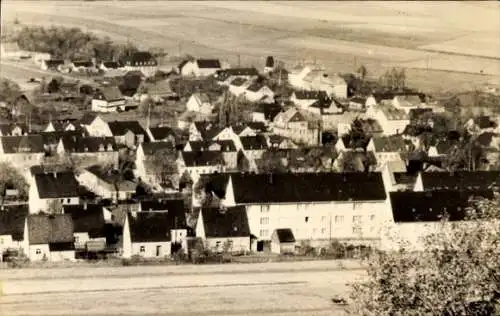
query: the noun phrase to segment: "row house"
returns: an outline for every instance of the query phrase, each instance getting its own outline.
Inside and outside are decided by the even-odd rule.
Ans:
[[[214,75],[220,70],[222,69],[221,62],[217,59],[197,59],[195,60],[188,60],[184,61],[178,66],[179,72],[182,76],[186,76],[203,77]]]
[[[22,136],[4,136],[0,137],[0,162],[9,164],[21,171],[25,172],[32,166],[41,164],[45,155],[43,138],[39,135],[26,135]]]
[[[317,145],[319,142],[319,124],[308,121],[301,112],[294,108],[290,108],[285,112],[280,112],[274,119],[272,126],[272,131],[274,134],[289,138],[296,143],[303,143],[309,145]]]
[[[116,143],[114,137],[87,137],[67,136],[63,136],[60,140],[56,150],[57,154],[62,157],[67,157],[77,162],[80,167],[86,167],[97,164],[115,167],[118,166],[119,155]]]
[[[244,205],[246,209],[251,233],[257,237],[258,242],[252,245],[253,249],[260,249],[263,241],[269,241],[274,230],[284,228],[290,228],[297,240],[309,240],[316,244],[323,244],[333,239],[372,243],[378,241],[380,230],[380,223],[388,217],[387,198],[381,174],[377,173],[331,173],[275,174],[248,174],[233,173],[213,176],[218,179],[218,185],[208,182],[211,189],[210,194],[217,195],[221,200],[221,204],[226,207]]]
[[[138,121],[113,121],[108,123],[109,129],[117,144],[123,145],[132,148],[136,148],[140,144],[144,142],[148,142],[149,140],[147,133]]]
[[[446,190],[487,190],[498,189],[500,186],[500,171],[458,171],[454,172],[420,172],[415,182],[414,191],[419,192]]]
[[[216,141],[191,141],[187,142],[182,151],[188,152],[211,151],[217,152],[221,152],[224,160],[225,170],[233,170],[237,167],[238,151],[233,141],[231,140],[218,140]]]
[[[179,153],[178,162],[178,166],[179,174],[183,174],[187,172],[193,181],[193,183],[197,182],[200,175],[205,174],[220,173],[225,171],[225,165],[223,156],[221,151],[206,151],[188,152],[184,151],[184,152]]]
[[[80,172],[76,177],[79,183],[98,196],[116,203],[120,201],[130,200],[136,191],[136,186],[134,182],[122,178],[118,172],[118,171],[107,169],[99,165],[94,165],[86,168]]]
[[[121,62],[124,68],[127,72],[132,71],[140,71],[144,76],[149,77],[153,77],[158,70],[158,62],[150,52],[140,51],[141,52],[136,52],[124,58]]]
[[[76,179],[74,172],[70,171],[61,171],[47,172],[43,171],[33,173],[30,180],[29,197],[29,207],[30,213],[49,212],[49,213],[58,212],[61,205],[70,204],[70,205],[79,204],[80,200],[79,195],[79,185]]]

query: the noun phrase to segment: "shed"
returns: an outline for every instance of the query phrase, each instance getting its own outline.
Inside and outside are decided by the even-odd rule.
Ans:
[[[274,231],[271,237],[271,252],[281,254],[294,253],[295,249],[295,243],[296,241],[293,232],[290,228],[282,228],[274,230]]]

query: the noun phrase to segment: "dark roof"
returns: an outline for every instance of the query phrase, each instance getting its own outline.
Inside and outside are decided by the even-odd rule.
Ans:
[[[4,136],[0,137],[1,145],[3,148],[3,152],[7,154],[14,153],[40,153],[44,152],[43,144],[44,144],[42,136],[38,135],[26,135],[22,136]]]
[[[54,132],[44,132],[40,133],[44,145],[58,144],[60,140],[61,139],[66,136],[71,136],[82,137],[86,136],[86,132],[84,131],[56,131]]]
[[[281,229],[276,229],[276,234],[280,243],[293,243],[296,241],[292,230],[288,228],[285,228]]]
[[[263,132],[267,131],[267,129],[266,125],[262,122],[249,122],[248,121],[247,126],[254,130],[258,132]]]
[[[477,135],[476,141],[483,146],[487,147],[491,145],[491,143],[494,137],[499,137],[500,135],[495,133],[489,132],[483,132],[485,133],[481,133],[478,137]]]
[[[74,228],[72,219],[70,214],[60,214],[56,215],[30,215],[28,218],[28,228],[29,244],[43,244],[65,242],[73,242],[73,238]]]
[[[280,105],[274,104],[258,104],[256,112],[263,113],[266,120],[271,121],[275,118],[276,115],[282,111],[282,109]]]
[[[230,85],[234,86],[238,86],[238,87],[243,85],[243,84],[247,82],[247,79],[239,77],[234,79],[230,82]]]
[[[417,178],[417,174],[416,173],[400,172],[395,172],[393,173],[396,184],[411,185],[413,186],[415,183]]]
[[[263,84],[265,83],[255,81],[250,85],[247,88],[247,90],[253,92],[257,92],[267,84]]]
[[[226,78],[232,76],[257,76],[259,75],[258,70],[252,67],[250,68],[231,68],[218,70],[216,73],[219,77]]]
[[[124,63],[130,62],[133,65],[137,65],[138,63],[145,62],[154,62],[156,65],[156,61],[155,59],[151,53],[146,51],[141,51],[143,52],[136,52],[127,57],[126,56],[123,60]]]
[[[169,136],[173,136],[175,139],[175,133],[173,129],[169,127],[153,127],[149,129],[151,134],[155,140],[161,140],[165,139]]]
[[[227,185],[230,177],[230,173],[217,173],[214,174],[201,175],[199,181],[203,181],[204,187],[206,193],[211,193],[215,194],[218,198],[224,198]]]
[[[113,68],[115,69],[120,67],[121,66],[119,62],[115,61],[104,61],[103,64],[106,68]]]
[[[182,156],[185,164],[187,167],[206,166],[212,166],[216,165],[221,164],[223,160],[222,153],[217,151],[200,151],[196,152],[182,152]]]
[[[43,199],[50,198],[63,198],[76,197],[79,195],[78,192],[79,185],[77,181],[73,172],[67,171],[68,172],[52,173],[40,173],[34,175],[35,180],[38,191],[39,197]]]
[[[489,128],[496,127],[496,124],[491,120],[489,116],[483,116],[485,115],[474,118],[474,123],[478,125],[479,128],[484,129]]]
[[[3,123],[1,124],[0,125],[0,131],[3,136],[7,136],[11,135],[11,134],[14,129],[14,128],[19,127],[22,131],[23,133],[27,131],[27,126],[24,124],[17,124],[7,123]]]
[[[105,152],[112,151],[116,151],[117,149],[116,143],[114,137],[87,137],[67,136],[63,136],[62,140],[64,148],[67,152],[77,153],[94,152],[98,152],[102,151]]]
[[[94,165],[86,168],[86,170],[96,176],[99,180],[117,187],[116,189],[119,191],[127,191],[125,192],[135,191],[137,186],[133,181],[126,180],[121,177],[118,171],[114,170],[110,170],[100,165]]]
[[[75,250],[75,247],[74,242],[70,241],[68,242],[50,242],[49,245],[49,250],[50,252],[61,251],[70,251]]]
[[[244,150],[261,150],[266,149],[268,148],[266,138],[262,135],[258,135],[254,136],[248,136],[240,137],[240,140]]]
[[[94,64],[90,61],[72,61],[73,65],[76,67],[92,67],[93,65]]]
[[[220,127],[212,122],[200,121],[196,121],[198,122],[194,122],[196,129],[200,132],[201,136],[204,140],[210,140],[223,130],[224,129]]]
[[[167,142],[152,142],[150,143],[143,143],[141,144],[144,154],[148,156],[152,155],[157,152],[159,151],[168,150],[174,150],[174,146],[171,143]]]
[[[98,204],[89,204],[87,205],[64,205],[63,208],[65,214],[70,214],[73,221],[74,227],[74,233],[83,233],[87,232],[90,238],[101,238],[106,236],[105,231],[105,221],[104,216],[103,209],[102,205]]]
[[[419,118],[422,115],[426,113],[431,113],[434,111],[430,108],[415,108],[409,110],[409,116],[410,120],[415,120]]]
[[[445,215],[449,215],[449,220],[453,221],[462,220],[466,217],[467,208],[470,204],[469,199],[475,197],[493,198],[493,193],[491,190],[485,191],[466,191],[446,190],[444,191],[412,192],[413,191],[397,192],[390,192],[390,198],[394,220],[396,222],[419,222],[440,221]]]
[[[210,150],[210,146],[216,145],[220,146],[220,151],[225,152],[231,152],[236,151],[236,147],[233,141],[231,140],[220,140],[216,141],[189,141],[190,146],[192,151],[196,152],[197,151],[205,151]]]
[[[170,214],[170,212],[136,212],[135,215],[129,215],[130,234],[132,242],[150,242],[171,241],[171,229],[182,229],[186,227],[185,222],[185,217],[184,213],[180,214]]]
[[[376,152],[401,152],[405,150],[406,148],[406,143],[404,139],[400,136],[398,135],[394,135],[396,136],[382,137],[376,137],[372,138]]]
[[[64,164],[44,164],[42,165],[37,165],[30,167],[30,171],[32,175],[49,173],[58,172],[56,173],[67,172],[71,172],[72,169],[70,165]]]
[[[48,66],[46,67],[52,68],[59,67],[57,66],[62,65],[64,64],[64,60],[58,60],[51,59],[47,60],[44,60],[44,63]]]
[[[425,172],[421,174],[423,189],[427,191],[434,190],[472,190],[470,189],[481,190],[491,189],[495,187],[500,187],[500,171],[460,171],[456,172]]]
[[[0,210],[0,235],[11,235],[13,240],[18,241],[22,241],[24,237],[25,220],[29,213],[29,208],[27,204],[18,205],[4,206],[2,210]]]
[[[407,92],[385,92],[383,93],[374,93],[373,96],[379,104],[381,100],[385,100],[392,99],[397,96],[408,97],[417,96],[419,97],[421,102],[425,102],[427,96],[423,93]]]
[[[246,237],[250,237],[250,230],[245,206],[237,206],[221,210],[217,208],[205,208],[201,210],[201,214],[202,218],[206,237],[209,238]]]
[[[85,113],[79,120],[78,122],[82,125],[90,125],[97,117],[97,115],[95,114],[89,113]]]
[[[114,136],[121,136],[126,134],[129,130],[136,135],[142,135],[146,136],[147,134],[145,130],[143,128],[139,123],[138,121],[111,121],[113,122],[108,122],[109,127],[111,131]]]
[[[327,96],[326,92],[322,91],[310,91],[303,90],[299,91],[296,91],[294,92],[297,99],[304,100],[314,100],[325,99],[328,97]]]
[[[125,99],[121,92],[119,88],[116,86],[106,86],[108,87],[99,88],[97,93],[96,94],[96,98],[101,99],[108,101],[113,101]]]
[[[165,200],[146,200],[140,202],[140,206],[142,211],[167,211],[171,214],[177,214],[177,216],[181,216],[184,212],[185,207],[184,206],[184,199],[167,199]]]
[[[289,203],[339,201],[385,200],[386,196],[383,181],[380,173],[367,173],[355,172],[353,173],[297,173],[267,174],[245,174],[235,173],[231,174],[234,196],[236,203]]]
[[[196,62],[199,68],[221,68],[221,65],[219,60],[217,59],[197,59]]]

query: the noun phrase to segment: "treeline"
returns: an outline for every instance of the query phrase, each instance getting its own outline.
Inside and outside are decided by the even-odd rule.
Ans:
[[[119,60],[138,50],[136,46],[130,43],[121,44],[115,43],[108,37],[101,38],[90,32],[85,32],[78,28],[70,28],[58,26],[45,27],[39,26],[24,26],[15,37],[20,48],[24,50],[45,53],[50,53],[54,58],[63,59],[88,59],[95,58],[98,60]]]

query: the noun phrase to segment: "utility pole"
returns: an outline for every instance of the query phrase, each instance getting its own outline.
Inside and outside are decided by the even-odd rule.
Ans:
[[[150,127],[150,123],[151,107],[151,102],[148,102],[148,106],[147,121],[147,129],[151,128]]]

